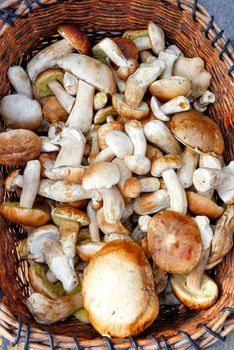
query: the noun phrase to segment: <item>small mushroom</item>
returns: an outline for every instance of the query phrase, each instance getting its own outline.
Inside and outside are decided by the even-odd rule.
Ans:
[[[26,304],[27,306],[37,322],[41,324],[51,324],[57,322],[66,318],[72,314],[78,309],[80,309],[83,305],[82,300],[81,293],[77,293],[72,295],[66,295],[56,299],[56,300],[51,299],[39,293],[34,293],[27,299]]]
[[[158,179],[154,177],[141,177],[143,178],[138,178],[141,188],[141,192],[153,192],[157,191],[160,187],[160,183]]]
[[[98,110],[94,117],[94,124],[100,125],[105,123],[108,116],[115,116],[117,114],[115,108],[112,106],[108,106],[103,108],[99,110]]]
[[[105,234],[112,233],[114,232],[119,234],[130,235],[130,233],[127,228],[125,228],[121,222],[121,221],[118,222],[113,224],[107,223],[104,216],[103,210],[101,207],[99,210],[98,208],[96,215],[97,215],[97,219],[98,225],[101,231]]]
[[[34,292],[40,293],[45,296],[52,299],[56,299],[64,295],[65,293],[61,281],[57,282],[57,281],[53,283],[48,280],[47,277],[48,266],[44,264],[41,264],[36,262],[32,262],[30,265],[29,270],[29,280],[30,284],[32,287]]]
[[[164,62],[158,60],[154,61],[156,62],[148,63],[142,63],[139,67],[134,74],[130,75],[126,82],[125,93],[125,100],[128,105],[136,108],[139,107],[141,102],[148,87],[153,83],[162,72],[165,66]]]
[[[204,69],[204,61],[199,57],[188,58],[183,56],[179,56],[174,65],[173,71],[173,75],[176,75],[185,77],[191,81],[192,85],[191,97],[195,99],[203,95],[209,86],[210,85],[211,75],[209,72]]]
[[[78,244],[76,247],[77,253],[81,260],[88,262],[105,246],[105,242],[87,242],[83,241],[79,243]]]
[[[130,75],[134,73],[137,67],[137,60],[133,59],[129,59],[127,60],[126,58],[119,47],[112,39],[108,38],[103,38],[98,44],[99,47],[109,58],[118,67],[117,73],[120,79],[126,80]]]
[[[96,211],[93,207],[93,203],[90,200],[87,206],[87,214],[89,218],[90,222],[89,225],[90,237],[92,242],[98,242],[100,241],[100,237],[99,228],[96,215]]]
[[[151,173],[153,176],[160,177],[162,176],[168,191],[170,198],[170,209],[174,211],[186,214],[187,210],[187,203],[186,194],[182,184],[181,183],[178,177],[174,170],[181,168],[181,159],[176,155],[172,155],[168,154],[153,161],[151,167]]]
[[[171,76],[164,79],[157,80],[150,85],[149,89],[150,93],[161,101],[166,102],[175,98],[179,96],[184,96],[186,97],[190,94],[191,90],[191,84],[190,80],[184,77],[180,76]]]
[[[42,121],[42,110],[40,105],[37,100],[33,100],[24,95],[20,94],[13,95],[8,95],[2,98],[0,102],[0,112],[3,119],[7,126],[13,129],[23,129],[34,130],[39,127]]]
[[[152,49],[156,55],[159,55],[160,52],[165,50],[165,35],[163,30],[157,25],[153,22],[151,20],[148,24],[148,32],[152,48]]]
[[[79,209],[67,206],[63,206],[61,207],[56,207],[51,211],[51,216],[55,224],[59,227],[60,237],[60,242],[63,248],[64,253],[70,258],[74,258],[76,254],[76,245],[78,237],[79,228],[83,226],[87,226],[89,223],[89,219],[87,215]]]
[[[20,66],[10,66],[7,72],[7,76],[10,82],[14,88],[17,94],[23,95],[29,98],[30,99],[32,99],[32,88],[30,80],[27,74],[24,69]]]
[[[205,197],[201,194],[190,191],[187,191],[186,194],[187,195],[188,207],[191,212],[196,215],[204,215],[213,220],[217,220],[223,213],[224,212],[224,208],[220,206],[218,206],[215,202],[210,199]]]
[[[125,240],[120,240],[107,243],[104,248],[93,257],[84,273],[82,293],[85,308],[91,323],[98,332],[102,334],[107,334],[113,337],[122,338],[137,335],[153,322],[158,313],[159,306],[157,297],[155,292],[152,271],[148,261],[145,256],[143,251],[136,243]],[[111,274],[112,278],[105,278]],[[128,295],[128,298],[123,298],[124,295]]]
[[[111,188],[105,188],[99,189],[100,194],[101,193],[103,200],[103,211],[105,219],[106,222],[110,224],[114,224],[118,222],[121,218],[125,207],[124,201],[122,196],[118,189],[114,186]]]
[[[58,33],[64,38],[81,54],[89,56],[91,53],[91,46],[88,38],[84,32],[77,26],[73,24],[61,24],[57,29]]]
[[[78,85],[78,81],[77,77],[72,74],[68,72],[65,72],[63,79],[63,85],[68,94],[75,96],[77,93]]]
[[[57,99],[61,105],[65,110],[68,113],[70,113],[72,109],[75,102],[75,98],[69,94],[67,92],[59,82],[55,80],[54,80],[50,82],[49,81],[48,85],[50,89],[54,94]]]
[[[129,121],[129,122],[125,124],[125,128],[126,132],[129,136],[133,144],[134,148],[134,154],[132,155],[126,155],[124,159],[125,163],[129,169],[131,171],[139,175],[145,175],[150,169],[150,164],[151,166],[149,159],[145,156],[147,143],[144,134],[144,130],[140,123],[141,122],[134,120],[136,121]]]
[[[106,145],[107,143],[108,148],[110,148],[113,153],[113,155],[121,159],[123,159],[128,155],[132,155],[133,153],[133,146],[131,141],[129,137],[122,131],[117,130],[113,130],[108,132],[105,137]],[[107,148],[103,149],[106,150],[106,149]]]
[[[68,55],[74,51],[73,47],[64,39],[59,41],[55,42],[49,46],[48,46],[44,49],[40,51],[28,62],[27,67],[27,71],[29,76],[32,82],[33,81],[34,82],[38,74],[49,68],[57,65],[57,60],[64,56]]]
[[[67,120],[68,114],[64,108],[61,105],[55,96],[47,96],[40,100],[42,105],[42,107],[43,117],[51,124],[53,123],[64,122]]]
[[[24,208],[31,209],[32,209],[38,190],[40,182],[41,166],[39,161],[37,160],[30,160],[32,161],[28,161],[23,174],[23,185],[19,205]]]
[[[152,95],[151,102],[151,107],[152,111],[156,118],[163,121],[167,121],[171,119],[168,116],[168,115],[186,111],[190,109],[190,105],[189,101],[186,97],[182,96],[179,96],[169,101],[162,105],[161,104],[154,95],[153,97]]]
[[[92,122],[93,116],[93,105],[95,88],[92,86],[86,83],[85,81],[79,80],[78,89],[75,103],[67,120],[66,124],[67,126],[72,128],[79,129],[84,133],[86,133],[90,130]]]
[[[57,61],[58,66],[66,71],[70,72],[78,78],[93,86],[100,91],[103,91],[107,94],[112,94],[116,92],[116,87],[114,78],[113,74],[108,66],[100,62],[93,58],[87,56],[76,54],[72,54],[67,56],[63,57]]]
[[[152,96],[150,101],[150,105],[153,115],[158,119],[164,121],[168,121],[171,119],[166,115],[160,110],[161,104],[159,100],[154,96]]]
[[[116,37],[112,39],[118,46],[119,47],[126,58],[127,59],[132,59],[137,61],[138,59],[138,50],[135,44],[131,39],[127,38],[120,37]]]
[[[181,147],[179,143],[175,138],[171,132],[170,130],[162,121],[158,120],[154,120],[147,123],[144,127],[144,132],[146,139],[154,145],[161,149],[163,152],[173,154],[181,154]]]
[[[147,146],[146,150],[146,154],[147,158],[151,159],[150,160],[150,161],[154,158],[159,158],[164,155],[163,154],[157,147],[155,147],[148,143]]]
[[[156,263],[158,267],[169,273],[185,274],[193,270],[200,260],[202,247],[200,232],[198,227],[194,219],[183,214],[168,210],[162,211],[156,214],[151,218],[148,228],[147,237],[149,250],[155,263]]]
[[[129,235],[117,233],[113,232],[114,233],[109,233],[105,234],[104,239],[105,243],[117,240],[123,240],[132,241],[132,239]]]
[[[141,102],[139,106],[137,107],[130,106],[126,103],[124,99],[124,95],[118,94],[114,94],[112,97],[112,102],[113,106],[116,111],[121,117],[124,120],[134,119],[139,120],[146,118],[150,111],[148,106],[146,102]]]
[[[44,163],[44,176],[49,179],[54,180],[61,180],[76,184],[81,184],[82,182],[83,177],[86,171],[86,167],[72,168],[74,167],[67,166],[63,166],[55,168],[55,161],[49,160]]]
[[[213,93],[208,90],[199,98],[199,99],[194,102],[193,107],[196,111],[204,113],[207,109],[207,107],[209,104],[213,104],[215,101],[215,95]]]
[[[146,215],[155,213],[161,210],[163,210],[169,208],[170,203],[170,199],[168,193],[165,189],[160,189],[156,191],[151,193],[144,193],[139,195],[133,202],[133,211],[139,215]]]
[[[49,88],[48,84],[53,81],[57,81],[61,83],[63,83],[64,74],[62,70],[59,68],[49,68],[39,74],[38,75],[35,81],[35,95],[36,95],[38,99],[51,95],[53,95],[53,91]]]
[[[61,281],[66,292],[73,290],[78,283],[77,277],[75,273],[72,261],[64,252],[62,246],[59,241],[59,233],[57,227],[53,225],[46,225],[38,228],[33,231],[28,238],[28,248],[32,258],[38,262],[45,262],[57,278],[57,279]]]
[[[91,164],[95,161],[96,158],[100,151],[98,140],[98,130],[99,126],[93,125],[90,130],[86,137],[87,142],[91,143],[91,146],[88,158],[88,163]]]
[[[97,110],[99,110],[105,107],[108,101],[108,96],[104,93],[106,92],[97,92],[94,97],[94,102],[93,100],[94,105],[94,109]]]
[[[193,174],[196,169],[199,157],[199,154],[188,147],[187,146],[184,150],[183,154],[181,156],[182,161],[182,165],[180,169],[178,170],[177,174],[184,188],[188,188],[192,186],[193,182]]]
[[[165,52],[161,51],[158,56],[158,59],[162,60],[165,64],[165,67],[162,73],[160,78],[163,79],[165,79],[172,76],[173,68],[173,67],[175,63],[178,58],[178,56],[173,53],[167,52]]]
[[[212,120],[206,116],[196,111],[193,110],[185,112],[179,113],[172,117],[170,124],[171,130],[176,138],[182,143],[186,146],[191,147],[195,151],[199,153],[210,153],[218,155],[222,155],[224,151],[224,142],[223,137],[219,128],[217,124]]]

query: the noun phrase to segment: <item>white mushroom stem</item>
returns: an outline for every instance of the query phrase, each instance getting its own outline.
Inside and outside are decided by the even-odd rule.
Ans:
[[[167,188],[170,199],[170,209],[174,211],[186,214],[187,212],[187,203],[186,194],[182,185],[178,177],[173,169],[169,169],[164,171],[163,170],[162,176],[164,181]]]
[[[234,185],[234,174],[229,174],[217,169],[203,168],[199,168],[194,172],[193,177],[193,182],[196,189],[201,192],[205,192],[212,189],[217,189],[228,190],[232,190]]]
[[[107,147],[103,149],[96,157],[94,161],[94,162],[101,161],[105,161],[109,162],[111,161],[115,158],[115,154],[114,153],[111,149],[110,147]]]
[[[139,52],[151,49],[151,43],[149,37],[150,36],[144,36],[133,40],[133,41],[137,48]]]
[[[155,117],[160,120],[164,121],[168,121],[171,119],[163,113],[160,109],[161,105],[160,101],[154,96],[151,97],[150,106],[152,111]]]
[[[67,112],[68,113],[70,113],[75,102],[75,98],[69,94],[67,92],[57,80],[50,82],[48,85],[49,87],[52,91],[61,105]]]
[[[122,215],[122,219],[121,217],[122,222],[126,221],[133,213],[132,203],[125,203],[125,207]]]
[[[212,229],[210,225],[210,221],[208,217],[204,216],[196,216],[194,219],[196,222],[198,226],[200,232],[203,250],[205,250],[205,251],[211,247],[211,245],[213,238],[213,233]]]
[[[62,167],[54,168],[55,161],[46,161],[44,164],[44,172],[45,176],[49,179],[56,180],[65,180],[71,182],[77,183],[81,183],[83,177],[86,170],[86,167],[72,168],[74,167]]]
[[[182,167],[178,170],[177,174],[184,188],[188,188],[192,186],[193,182],[193,173],[195,170],[197,166],[199,155],[198,153],[187,147],[186,147],[182,155]]]
[[[100,151],[99,147],[98,138],[98,134],[97,129],[93,129],[92,131],[91,129],[91,136],[90,134],[91,143],[91,147],[88,159],[88,163],[91,164],[95,161],[96,158]]]
[[[142,215],[144,216],[139,216],[138,221],[138,225],[141,231],[146,232],[148,231],[148,226],[151,219],[152,218],[148,215]]]
[[[24,171],[23,178],[23,187],[20,198],[20,206],[30,209],[32,209],[36,195],[37,195],[40,182],[40,178],[41,168],[40,162],[37,160],[32,160],[27,162],[27,164]]]
[[[178,56],[172,53],[164,52],[161,51],[157,57],[165,63],[165,67],[162,74],[161,73],[160,79],[162,79],[167,78],[172,76],[173,68],[174,64],[178,57]]]
[[[59,151],[59,147],[56,145],[52,143],[51,142],[48,137],[42,136],[40,136],[41,142],[41,152],[47,152],[47,153],[51,152],[55,152]]]
[[[167,127],[162,121],[158,120],[154,120],[144,125],[144,132],[146,139],[154,145],[156,146],[166,153],[173,154],[181,154],[182,152],[180,144],[175,138],[171,131]]]
[[[141,61],[144,63],[148,61],[146,60],[150,57],[156,57],[152,55],[151,52],[146,50],[147,51],[142,51],[140,54]]]
[[[170,197],[169,199],[168,191],[164,189],[160,189],[156,191],[151,193],[143,194],[136,198],[133,202],[133,208],[134,212],[140,215],[144,215],[151,214],[155,213],[161,210],[168,209],[170,202],[169,204]]]
[[[190,109],[190,103],[188,99],[186,97],[182,96],[179,96],[167,102],[161,106],[160,107],[160,111],[167,115],[173,114],[186,111]]]
[[[57,144],[61,146],[61,148],[55,162],[55,168],[63,166],[80,167],[84,153],[84,149],[86,141],[81,131],[79,130],[68,128],[64,128],[60,134],[56,138],[50,141],[54,144]]]
[[[147,143],[145,137],[143,128],[140,122],[136,121],[131,121],[125,124],[125,130],[131,140],[132,143],[134,147],[134,155],[139,155],[144,156],[146,152]]]
[[[8,78],[10,82],[13,86],[17,94],[21,94],[26,96],[31,99],[33,98],[32,88],[30,80],[27,73],[25,71],[21,66],[12,66],[8,69],[7,74]]]
[[[57,278],[49,268],[48,271],[46,273],[46,277],[49,282],[53,284],[57,282],[58,280]]]
[[[117,86],[120,93],[124,93],[125,89],[125,84],[126,86],[125,80],[120,79],[117,73],[117,72],[111,65],[108,58],[106,58],[107,63],[109,67],[112,72]]]
[[[125,206],[123,198],[121,194],[117,188],[113,186],[112,188],[106,189],[100,189],[99,192],[101,193],[103,200],[103,211],[104,217],[106,222],[110,224],[114,224],[120,221],[124,210]]]
[[[92,124],[93,114],[93,105],[95,88],[92,86],[81,80],[79,80],[78,89],[75,103],[67,120],[66,125],[69,127],[76,128],[74,129],[79,129],[84,133],[88,132],[90,129]]]
[[[76,245],[78,236],[79,228],[79,224],[76,222],[71,221],[67,220],[62,220],[60,226],[59,225],[60,238],[60,242],[62,246],[64,253],[72,260],[70,264],[73,264],[73,258],[75,257],[76,253]]]
[[[170,53],[174,54],[178,56],[184,56],[183,52],[181,50],[178,46],[174,45],[169,45],[165,50],[166,53]]]
[[[141,192],[153,192],[157,191],[160,187],[160,182],[157,178],[153,177],[143,177],[138,179],[140,183],[141,187]]]
[[[75,96],[77,93],[78,84],[78,80],[77,77],[70,73],[69,72],[65,72],[63,80],[63,84],[65,89],[69,95]]]
[[[118,188],[123,196],[124,196],[124,185],[127,179],[133,175],[126,165],[123,159],[116,158],[111,162],[116,165],[117,165],[120,173],[120,179],[117,185]],[[18,175],[17,178],[18,180]]]
[[[201,153],[199,159],[199,167],[202,168],[212,168],[222,170],[222,164],[220,158],[217,157],[212,155],[208,154]],[[202,192],[202,195],[206,197],[211,199],[213,197],[214,189],[211,189],[211,190],[204,192]]]
[[[211,92],[208,89],[199,99],[194,102],[193,107],[196,110],[200,112],[202,112],[206,111],[207,107],[209,104],[213,104],[215,101],[215,95]]]
[[[99,228],[96,216],[96,212],[92,205],[92,201],[91,200],[88,204],[87,209],[87,214],[90,220],[89,228],[91,241],[95,242],[99,242],[100,241],[100,237]]]
[[[205,251],[202,251],[200,260],[198,264],[192,271],[187,274],[186,279],[186,286],[193,291],[196,290],[200,290],[201,288],[201,283],[204,272],[208,261],[210,252],[210,248]]]

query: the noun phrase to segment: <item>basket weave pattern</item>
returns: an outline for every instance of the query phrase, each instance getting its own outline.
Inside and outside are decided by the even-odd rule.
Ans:
[[[209,115],[219,124],[225,139],[225,157],[228,162],[234,158],[234,86],[234,52],[229,42],[203,7],[197,1],[155,0],[119,0],[101,1],[89,0],[84,1],[26,0],[21,1],[7,0],[0,4],[0,98],[9,92],[10,85],[6,78],[6,72],[9,66],[20,62],[24,64],[36,51],[57,39],[56,30],[57,26],[64,22],[76,23],[87,32],[91,40],[95,42],[105,35],[113,36],[120,35],[120,30],[144,28],[149,20],[153,20],[165,30],[168,40],[178,45],[185,53],[187,57],[200,56],[206,63],[206,68],[213,76],[211,90],[216,96],[216,102],[209,110]],[[26,235],[19,227],[0,218],[0,230],[1,234],[0,247],[0,283],[3,293],[3,298],[0,310],[0,333],[14,343],[24,342],[25,349],[46,350],[52,349],[107,348],[124,349],[135,348],[154,349],[160,346],[165,350],[169,344],[173,349],[205,348],[234,330],[234,320],[231,316],[234,309],[234,289],[233,280],[234,264],[231,252],[216,269],[214,277],[219,286],[220,296],[216,304],[209,310],[196,312],[183,309],[162,307],[158,320],[137,339],[113,340],[109,341],[107,337],[100,337],[92,327],[71,319],[45,328],[33,321],[29,312],[24,303],[29,293],[27,273],[28,269],[27,262],[20,261],[16,251],[17,241]],[[1,184],[9,169],[2,167],[0,175],[0,198],[6,196]]]

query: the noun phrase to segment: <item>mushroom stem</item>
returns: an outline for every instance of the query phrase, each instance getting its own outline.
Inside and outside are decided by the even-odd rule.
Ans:
[[[208,261],[210,252],[210,248],[205,251],[202,251],[200,260],[198,264],[191,272],[187,274],[186,279],[186,285],[189,289],[194,290],[200,290],[201,288],[201,284],[203,275]]]
[[[137,48],[139,52],[151,49],[151,44],[150,40],[148,36],[144,36],[137,38],[133,40],[133,41]]]
[[[193,107],[193,108],[199,112],[205,112],[207,108],[208,105],[214,103],[215,101],[215,95],[211,92],[208,89],[199,99],[194,102]]]
[[[154,177],[143,177],[139,179],[139,180],[141,187],[141,192],[153,192],[157,191],[160,187],[160,183],[158,179]]]
[[[94,161],[94,162],[101,161],[105,161],[109,162],[113,160],[115,157],[115,155],[110,147],[107,147],[105,148],[100,152],[99,153],[96,157]]]
[[[92,201],[90,201],[87,207],[87,214],[90,220],[89,228],[90,232],[91,241],[95,242],[99,242],[100,240],[100,236],[98,223],[97,221],[96,212],[92,205]]]
[[[122,196],[118,189],[115,187],[111,187],[113,188],[104,189],[104,188],[99,190],[102,196],[103,200],[103,212],[105,219],[105,221],[109,224],[114,224],[120,221],[125,207],[124,201]]]
[[[222,165],[220,159],[220,158],[214,156],[209,154],[201,153],[199,159],[199,167],[202,168],[213,168],[217,169],[222,170]],[[212,189],[205,192],[202,192],[202,195],[206,197],[211,199],[213,197],[214,189]]]
[[[69,94],[67,92],[58,81],[55,80],[47,84],[52,91],[61,105],[66,111],[66,112],[70,113],[75,102],[75,98]]]
[[[150,51],[144,50],[146,51],[142,51],[140,54],[141,61],[144,63],[146,63],[148,58],[150,57],[154,57],[151,53]]]
[[[164,79],[172,76],[173,68],[175,62],[178,58],[178,56],[172,53],[165,52],[161,51],[157,57],[165,63],[165,67],[161,76],[160,75],[160,79]]]
[[[20,66],[12,66],[8,69],[7,74],[8,78],[13,86],[17,94],[21,94],[26,96],[31,99],[33,98],[32,95],[32,89],[30,80],[27,74],[24,69]]]
[[[40,182],[40,178],[41,168],[40,162],[37,160],[32,160],[28,162],[24,171],[23,178],[23,187],[20,198],[20,206],[30,209],[32,209],[34,201],[36,197],[38,190]]]
[[[75,311],[83,307],[83,305],[81,293],[78,293],[70,295],[66,295],[56,299],[57,300],[53,300],[41,294],[37,293],[34,293],[28,298],[26,303],[30,311],[33,315],[37,322],[41,324],[51,324],[64,319],[69,316]]]
[[[168,115],[177,113],[182,112],[188,111],[190,109],[190,105],[189,101],[186,97],[182,96],[178,96],[167,102],[161,106],[160,107],[160,111],[165,114]]]
[[[204,168],[200,168],[196,170],[195,171],[193,175],[193,181],[194,185],[198,191],[203,192],[205,192],[212,189],[221,188],[224,190],[229,190],[233,189],[234,179],[234,175],[226,173],[222,171],[217,169]]]
[[[93,116],[93,105],[95,88],[92,86],[81,80],[79,80],[78,89],[75,103],[67,120],[66,125],[69,127],[76,128],[74,129],[79,129],[84,133],[88,132],[90,130],[92,122]]]
[[[193,183],[192,177],[193,179],[193,173],[196,169],[198,161],[199,155],[199,154],[188,147],[186,147],[182,155],[182,167],[179,169],[177,174],[184,188],[189,188]]]
[[[68,220],[62,220],[59,226],[60,238],[60,242],[63,248],[64,253],[70,258],[74,258],[76,254],[76,245],[78,236],[79,228],[79,224],[76,222]]]
[[[140,122],[136,121],[133,120],[125,124],[125,130],[128,135],[129,136],[134,147],[134,155],[138,155],[145,156],[147,144],[145,137],[143,128]]]
[[[162,174],[163,179],[166,185],[170,199],[170,209],[174,211],[186,214],[187,212],[187,201],[186,194],[182,185],[178,177],[173,169],[167,169],[169,170],[165,170]]]

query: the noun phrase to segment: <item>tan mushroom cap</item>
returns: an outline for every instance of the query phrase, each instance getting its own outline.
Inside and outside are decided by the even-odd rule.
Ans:
[[[141,186],[140,181],[136,178],[134,177],[130,177],[125,181],[124,186],[124,192],[125,196],[130,198],[134,198],[138,197],[141,191]]]
[[[39,98],[51,95],[53,95],[53,93],[49,87],[48,84],[53,81],[57,80],[61,83],[63,83],[63,79],[64,75],[63,70],[55,67],[56,68],[49,68],[39,74],[36,79],[35,84],[35,92],[37,97]]]
[[[104,242],[88,242],[82,241],[76,246],[76,250],[78,255],[81,259],[82,260],[88,262],[90,261],[92,257],[104,247],[106,243]]]
[[[115,130],[124,131],[124,125],[119,122],[115,121],[112,122],[103,124],[99,127],[97,132],[98,136],[98,141],[99,147],[101,150],[107,147],[107,142],[106,144],[105,138],[108,132]]]
[[[163,172],[169,169],[173,169],[177,170],[178,169],[182,166],[182,162],[180,157],[176,155],[168,154],[159,158],[153,158],[151,164],[151,173],[152,175],[157,177],[161,177]]]
[[[126,59],[131,59],[138,60],[138,50],[135,44],[131,39],[120,37],[116,37],[112,39],[118,46],[122,52]]]
[[[41,145],[41,141],[39,137],[33,132],[29,130],[21,129],[16,129],[18,130],[13,130],[5,132],[0,133],[0,163],[4,165],[9,166],[23,165],[27,163],[28,160],[37,159],[40,153]]]
[[[86,55],[90,55],[91,53],[91,46],[88,38],[83,31],[80,30],[76,25],[72,24],[63,24],[58,27],[58,33],[63,37],[80,53]]]
[[[178,299],[185,305],[191,309],[202,310],[210,308],[216,301],[218,297],[218,288],[215,282],[207,275],[203,275],[201,283],[201,290],[193,290],[189,289],[186,285],[186,276],[182,275],[172,275],[170,281],[172,290],[177,299]]]
[[[203,114],[193,110],[187,112],[183,112],[175,115],[171,120],[170,126],[173,133],[176,138],[182,143],[198,152],[207,153],[213,153],[218,155],[222,155],[224,151],[224,141],[220,130],[217,124],[212,120]]]
[[[13,202],[6,202],[1,204],[0,205],[0,214],[10,221],[16,222],[16,223],[28,226],[36,227],[44,225],[50,218],[50,216],[48,212],[39,208],[28,209],[20,206],[19,203]]]
[[[189,210],[194,214],[197,215],[202,215],[206,216],[211,219],[215,220],[219,218],[223,213],[224,212],[224,208],[220,206],[218,206],[215,202],[208,198],[198,193],[192,192],[193,191],[188,191],[186,192]]]
[[[172,273],[182,274],[190,272],[198,263],[201,255],[202,246],[200,232],[196,223],[192,218],[174,211],[167,210],[160,212],[153,216],[149,223],[147,236],[148,240],[149,250],[155,263],[162,269],[167,272]]]
[[[132,119],[141,120],[147,117],[150,111],[149,107],[148,107],[147,103],[143,102],[138,106],[140,107],[133,107],[128,105],[124,100],[124,95],[118,94],[114,94],[112,97],[112,103],[115,109],[120,116],[124,119]]]
[[[157,315],[159,310],[159,303],[155,292],[152,271],[143,251],[136,243],[124,240],[117,240],[108,243],[92,258],[84,273],[83,287],[82,292],[85,309],[88,314],[89,319],[94,328],[101,334],[107,334],[113,337],[122,338],[139,334],[153,322]]]
[[[52,210],[51,215],[52,218],[55,224],[59,226],[62,220],[72,221],[75,222],[79,223],[79,226],[85,226],[89,225],[90,221],[90,220],[87,214],[84,212],[76,208],[68,206],[60,206],[62,207],[57,207]]]
[[[86,171],[83,178],[82,183],[83,188],[86,190],[105,188],[109,188],[118,183],[120,179],[120,173],[117,165],[111,163],[100,161],[101,162],[96,162],[90,165]]]
[[[15,190],[15,180],[19,174],[20,173],[20,169],[15,169],[13,170],[8,174],[6,179],[5,180],[5,189],[10,192]]]
[[[187,78],[179,76],[172,76],[167,78],[155,81],[150,85],[149,90],[152,95],[155,96],[161,101],[165,102],[173,99],[179,96],[188,96],[191,90],[191,83]]]
[[[42,98],[40,101],[42,105],[42,109],[44,118],[50,123],[64,122],[66,121],[68,117],[68,113],[66,111],[61,105],[55,96],[49,96]]]

